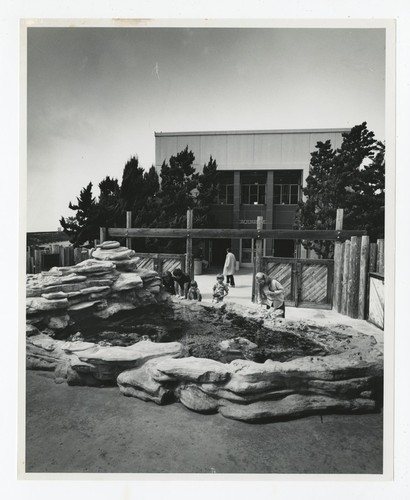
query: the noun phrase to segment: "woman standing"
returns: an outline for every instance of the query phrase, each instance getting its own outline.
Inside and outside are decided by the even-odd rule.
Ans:
[[[223,270],[223,275],[227,276],[226,277],[226,281],[231,287],[235,287],[234,274],[235,270],[236,260],[235,255],[232,253],[230,248],[227,248],[226,251],[227,253],[225,262]]]

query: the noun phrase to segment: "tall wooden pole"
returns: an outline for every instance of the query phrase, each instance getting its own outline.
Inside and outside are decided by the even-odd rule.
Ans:
[[[342,243],[339,239],[335,241],[334,256],[334,291],[333,306],[339,313],[341,310],[342,287],[343,267],[343,248]],[[336,219],[336,223],[335,227],[336,231],[341,231],[343,228],[343,209],[337,209]]]
[[[193,213],[192,209],[187,209],[187,226],[186,249],[186,273],[190,276],[191,280],[194,279],[194,268],[193,264],[192,243],[192,237],[190,232],[193,226]]]
[[[263,245],[263,240],[260,234],[263,228],[263,216],[257,216],[257,232],[258,232],[256,241],[255,250],[256,250],[255,255],[255,273],[262,272],[262,267]]]
[[[360,263],[361,251],[360,253],[361,241],[358,237],[354,236],[351,239],[350,260],[349,273],[350,273],[348,289],[347,308],[347,315],[353,318],[358,318],[359,285],[360,281]]]
[[[100,244],[107,240],[107,228],[103,227],[100,227]]]
[[[342,291],[341,304],[341,308],[340,313],[347,315],[347,301],[348,295],[349,273],[350,249],[351,243],[349,239],[344,242],[344,250],[343,254],[344,258],[343,263],[343,274]]]
[[[260,233],[263,229],[263,216],[257,216],[257,237],[255,245],[255,251],[254,270],[252,286],[252,300],[257,303],[258,299],[259,291],[255,286],[255,277],[256,273],[264,271],[262,269],[263,244],[263,240]]]
[[[382,239],[378,239],[377,242],[377,265],[376,272],[377,272],[384,275],[384,240]]]
[[[128,229],[132,228],[132,213],[131,211],[127,211],[126,214],[126,229]],[[132,241],[131,238],[126,238],[126,247],[130,249],[131,249],[132,245]]]
[[[359,295],[358,318],[361,319],[365,319],[366,309],[366,303],[367,295],[366,297],[369,265],[369,236],[362,236],[361,246],[360,265],[360,274]]]

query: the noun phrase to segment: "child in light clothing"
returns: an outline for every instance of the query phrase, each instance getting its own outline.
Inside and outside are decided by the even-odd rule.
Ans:
[[[224,284],[224,275],[219,273],[216,277],[217,282],[213,287],[213,301],[218,302],[222,302],[225,296],[228,294],[229,290],[228,286]]]

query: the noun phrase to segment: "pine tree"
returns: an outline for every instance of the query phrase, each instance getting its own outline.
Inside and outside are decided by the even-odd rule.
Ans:
[[[66,218],[62,217],[61,216],[60,223],[66,233],[71,237],[70,241],[75,247],[98,238],[99,236],[98,214],[96,201],[92,194],[92,183],[90,182],[87,187],[82,189],[75,205],[70,202],[69,207],[71,210],[76,211],[76,216]]]
[[[97,205],[98,211],[98,221],[101,227],[116,227],[121,223],[120,198],[120,188],[117,179],[113,179],[108,176],[99,183],[100,194]]]
[[[133,156],[127,162],[123,170],[122,182],[120,189],[120,206],[125,218],[125,212],[130,211],[134,212],[140,208],[143,204],[142,196],[144,176],[144,169],[139,166],[139,162],[137,157]]]
[[[338,208],[344,208],[344,218],[343,225],[344,229],[366,229],[372,241],[384,235],[384,146],[374,138],[374,133],[368,130],[366,122],[352,128],[350,132],[343,134],[343,141],[340,148],[333,150],[329,141],[317,143],[316,150],[311,155],[310,171],[306,181],[306,186],[302,190],[306,200],[300,203],[297,218],[298,226],[302,229],[335,229],[336,212]],[[334,245],[328,241],[306,241],[302,244],[307,248],[313,249],[321,258],[332,258]]]
[[[195,200],[194,221],[194,227],[203,228],[210,228],[215,226],[215,222],[214,217],[211,213],[210,209],[212,204],[216,202],[218,191],[217,166],[216,162],[211,156],[208,164],[204,165],[202,173],[198,176],[198,183],[197,187],[198,191],[198,195]]]

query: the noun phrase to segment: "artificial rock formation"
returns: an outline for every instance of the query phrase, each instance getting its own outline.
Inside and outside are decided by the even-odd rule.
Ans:
[[[107,318],[119,311],[168,300],[162,291],[160,279],[155,271],[138,269],[134,252],[123,248],[114,242],[107,242],[94,251],[92,258],[69,268],[53,268],[50,272],[27,276],[27,369],[54,370],[55,382],[76,385],[99,386],[117,384],[122,394],[163,405],[177,400],[191,410],[204,413],[218,412],[225,417],[250,422],[288,418],[327,412],[368,412],[378,408],[383,377],[383,356],[381,347],[374,338],[357,332],[350,328],[335,327],[332,332],[296,324],[291,326],[307,339],[311,338],[323,346],[324,356],[302,356],[286,361],[267,361],[260,363],[246,359],[233,359],[250,353],[258,347],[243,337],[220,341],[219,347],[225,362],[190,356],[186,347],[180,342],[158,343],[142,340],[126,347],[114,346],[84,341],[79,336],[70,341],[56,340],[49,335],[55,330],[61,330],[72,324],[80,324],[83,318]],[[175,312],[187,318],[196,318],[213,306],[185,301]],[[291,322],[284,321],[279,328],[285,337]],[[221,314],[217,322],[227,329],[228,325]]]
[[[120,246],[119,242],[105,242],[92,252],[92,258],[70,267],[56,267],[47,272],[27,276],[26,283],[26,313],[27,323],[50,328],[54,330],[61,330],[74,323],[80,318],[87,316],[105,319],[122,310],[130,310],[140,306],[154,304],[166,299],[162,293],[161,280],[156,272],[144,269],[137,269],[139,258],[135,256],[135,251]]]
[[[306,415],[330,412],[341,412],[348,413],[373,411],[378,408],[383,368],[382,353],[376,347],[366,351],[353,348],[340,354],[321,357],[304,357],[285,362],[267,361],[263,363],[237,359],[228,364],[204,358],[186,357],[183,345],[179,342],[161,343],[141,341],[127,347],[105,346],[83,341],[64,342],[52,339],[46,335],[40,334],[27,337],[27,368],[54,370],[56,382],[66,382],[71,385],[82,385],[97,386],[116,383],[124,395],[161,404],[178,401],[191,410],[203,413],[220,412],[224,417],[250,422],[300,417]]]

